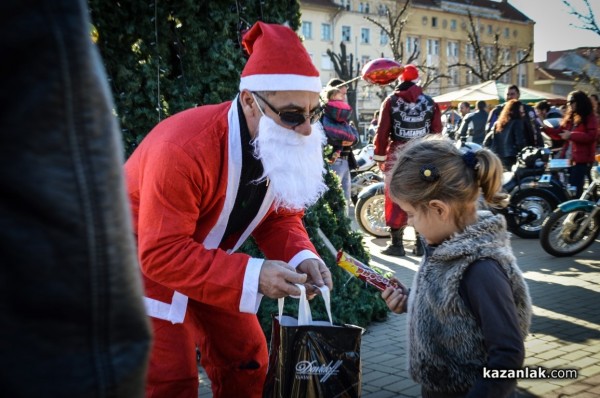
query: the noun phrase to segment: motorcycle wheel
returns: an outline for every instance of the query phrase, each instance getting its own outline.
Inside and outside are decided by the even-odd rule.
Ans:
[[[537,189],[526,189],[518,191],[510,198],[510,205],[514,211],[506,215],[508,229],[516,235],[522,238],[529,239],[535,239],[539,238],[543,222],[553,211],[558,205],[556,199],[550,194],[543,190]],[[526,222],[522,219],[524,213],[535,216],[533,220]]]
[[[357,206],[356,205],[358,198],[359,193],[366,187],[374,183],[383,181],[383,178],[378,173],[370,171],[366,171],[361,173],[360,173],[353,177],[351,183],[351,198],[353,205]]]
[[[574,210],[566,213],[557,208],[544,222],[540,235],[540,242],[543,249],[548,253],[557,257],[564,257],[573,255],[582,251],[588,247],[594,242],[600,231],[600,216],[591,221],[587,229],[584,233],[581,239],[575,240],[574,235],[584,221],[592,214],[582,210]]]
[[[356,204],[355,211],[355,217],[360,228],[367,233],[377,238],[381,238],[389,236],[389,231],[385,222],[385,196],[382,194],[375,194],[375,195],[359,198]]]

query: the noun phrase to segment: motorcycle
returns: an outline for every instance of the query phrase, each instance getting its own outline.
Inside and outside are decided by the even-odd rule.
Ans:
[[[539,237],[543,222],[560,203],[570,199],[574,192],[567,187],[565,181],[565,171],[568,167],[563,159],[550,159],[551,151],[547,148],[526,147],[519,153],[516,168],[511,172],[505,173],[503,187],[506,192],[510,194],[510,201],[507,207],[495,211],[505,216],[508,230],[522,238],[534,239]]]
[[[358,167],[351,171],[351,201],[356,205],[359,194],[364,188],[374,183],[383,181],[383,177],[376,162],[373,160],[374,152],[374,144],[368,144],[360,150],[355,150],[355,157]]]
[[[552,163],[550,159],[550,150],[546,148],[539,148],[527,147],[520,152],[517,166],[514,171],[505,173],[503,188],[510,196],[509,205],[503,209],[489,209],[503,215],[507,221],[507,228],[516,235],[523,238],[538,238],[544,219],[561,203],[571,198],[572,194],[561,180],[561,174],[565,167],[560,161]],[[386,237],[390,233],[385,224],[384,197],[384,182],[378,182],[363,189],[358,196],[355,208],[355,217],[360,228],[370,235],[377,237]],[[456,145],[464,150],[477,150],[482,147],[476,144],[459,140]],[[552,164],[547,170],[548,163]]]
[[[540,242],[543,249],[548,253],[557,257],[564,257],[573,255],[582,251],[591,245],[596,239],[600,232],[600,165],[592,168],[592,180],[580,198],[567,201],[559,204],[557,209],[544,220],[540,235]],[[600,155],[596,155],[596,161],[600,162]]]

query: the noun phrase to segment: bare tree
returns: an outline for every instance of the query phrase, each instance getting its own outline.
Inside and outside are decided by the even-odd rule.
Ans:
[[[358,81],[353,79],[355,78],[359,67],[358,62],[356,65],[356,73],[354,69],[354,55],[352,54],[347,55],[345,42],[340,42],[340,53],[337,54],[328,49],[327,53],[333,64],[336,74],[341,80],[346,81],[354,80],[347,84],[348,90],[346,95],[348,103],[356,110],[357,100],[357,87]],[[351,119],[357,127],[358,125],[358,116],[356,111],[352,113]]]
[[[479,29],[470,11],[467,11],[469,24],[467,29],[467,36],[469,44],[473,47],[475,58],[475,63],[473,64],[466,62],[460,62],[448,65],[448,68],[465,68],[482,81],[497,80],[520,65],[528,63],[532,60],[533,43],[530,43],[524,51],[523,56],[516,60],[516,62],[506,59],[504,52],[500,44],[500,32],[495,32],[494,37],[493,46],[487,48],[479,41]]]
[[[562,0],[562,1],[568,8],[570,14],[575,16],[581,23],[581,26],[572,25],[578,28],[590,31],[600,35],[600,28],[594,12],[593,11],[589,0],[582,0],[584,5],[585,5],[586,11],[582,13],[575,8],[570,1]],[[599,92],[600,90],[600,79],[597,75],[588,73],[589,67],[582,70],[573,71],[577,80],[585,84],[588,84],[593,87],[594,91]],[[596,66],[600,67],[600,58],[590,58],[590,62],[594,63]]]
[[[597,21],[589,0],[582,0],[587,9],[586,13],[582,13],[573,7],[571,1],[563,0],[562,1],[569,9],[569,13],[575,16],[582,22],[582,26],[575,26],[582,29],[591,31],[599,35],[600,35],[600,28]]]
[[[389,39],[389,47],[392,53],[393,59],[401,63],[408,64],[418,61],[421,54],[419,46],[415,43],[409,54],[405,57],[402,36],[407,23],[408,12],[412,4],[412,0],[404,0],[404,2],[399,1],[395,3],[395,8],[392,12],[386,5],[385,12],[386,21],[382,22],[366,15],[364,18],[378,27],[386,34]],[[449,78],[448,75],[439,73],[438,69],[432,66],[428,66],[424,59],[417,63],[417,67],[421,72],[421,86],[425,88],[437,80],[443,78]],[[384,86],[377,95],[381,98],[385,98],[386,90]]]
[[[385,14],[387,21],[383,23],[369,16],[365,16],[364,18],[378,27],[386,34],[389,40],[389,46],[392,52],[393,58],[395,60],[402,63],[404,58],[404,48],[402,40],[402,34],[407,22],[407,16],[408,10],[411,4],[411,0],[405,0],[403,5],[400,1],[395,4],[396,12],[394,13],[385,5]],[[408,64],[415,60],[419,55],[420,51],[416,45],[404,63]]]

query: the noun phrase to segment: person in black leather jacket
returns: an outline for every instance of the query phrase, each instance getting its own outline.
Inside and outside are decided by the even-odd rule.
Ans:
[[[90,23],[86,2],[82,0],[9,0],[0,2],[0,52],[4,59],[0,67],[0,290],[0,395],[7,397],[143,397],[150,340],[149,323],[143,306],[141,284],[122,172],[123,151],[111,97],[99,56],[90,39]]]
[[[492,142],[490,146],[492,150],[496,153],[501,160],[505,171],[510,171],[512,167],[516,162],[518,153],[525,147],[532,145],[534,133],[528,120],[526,119],[524,105],[519,101],[514,99],[508,101],[505,105],[494,127],[494,134],[490,136]],[[488,142],[483,144],[488,146]]]

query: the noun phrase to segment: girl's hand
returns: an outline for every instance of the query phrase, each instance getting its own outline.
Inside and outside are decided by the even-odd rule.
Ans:
[[[391,311],[398,314],[405,313],[407,309],[408,289],[403,285],[395,278],[390,278],[397,283],[399,287],[395,288],[391,285],[386,288],[382,293],[382,297]]]

